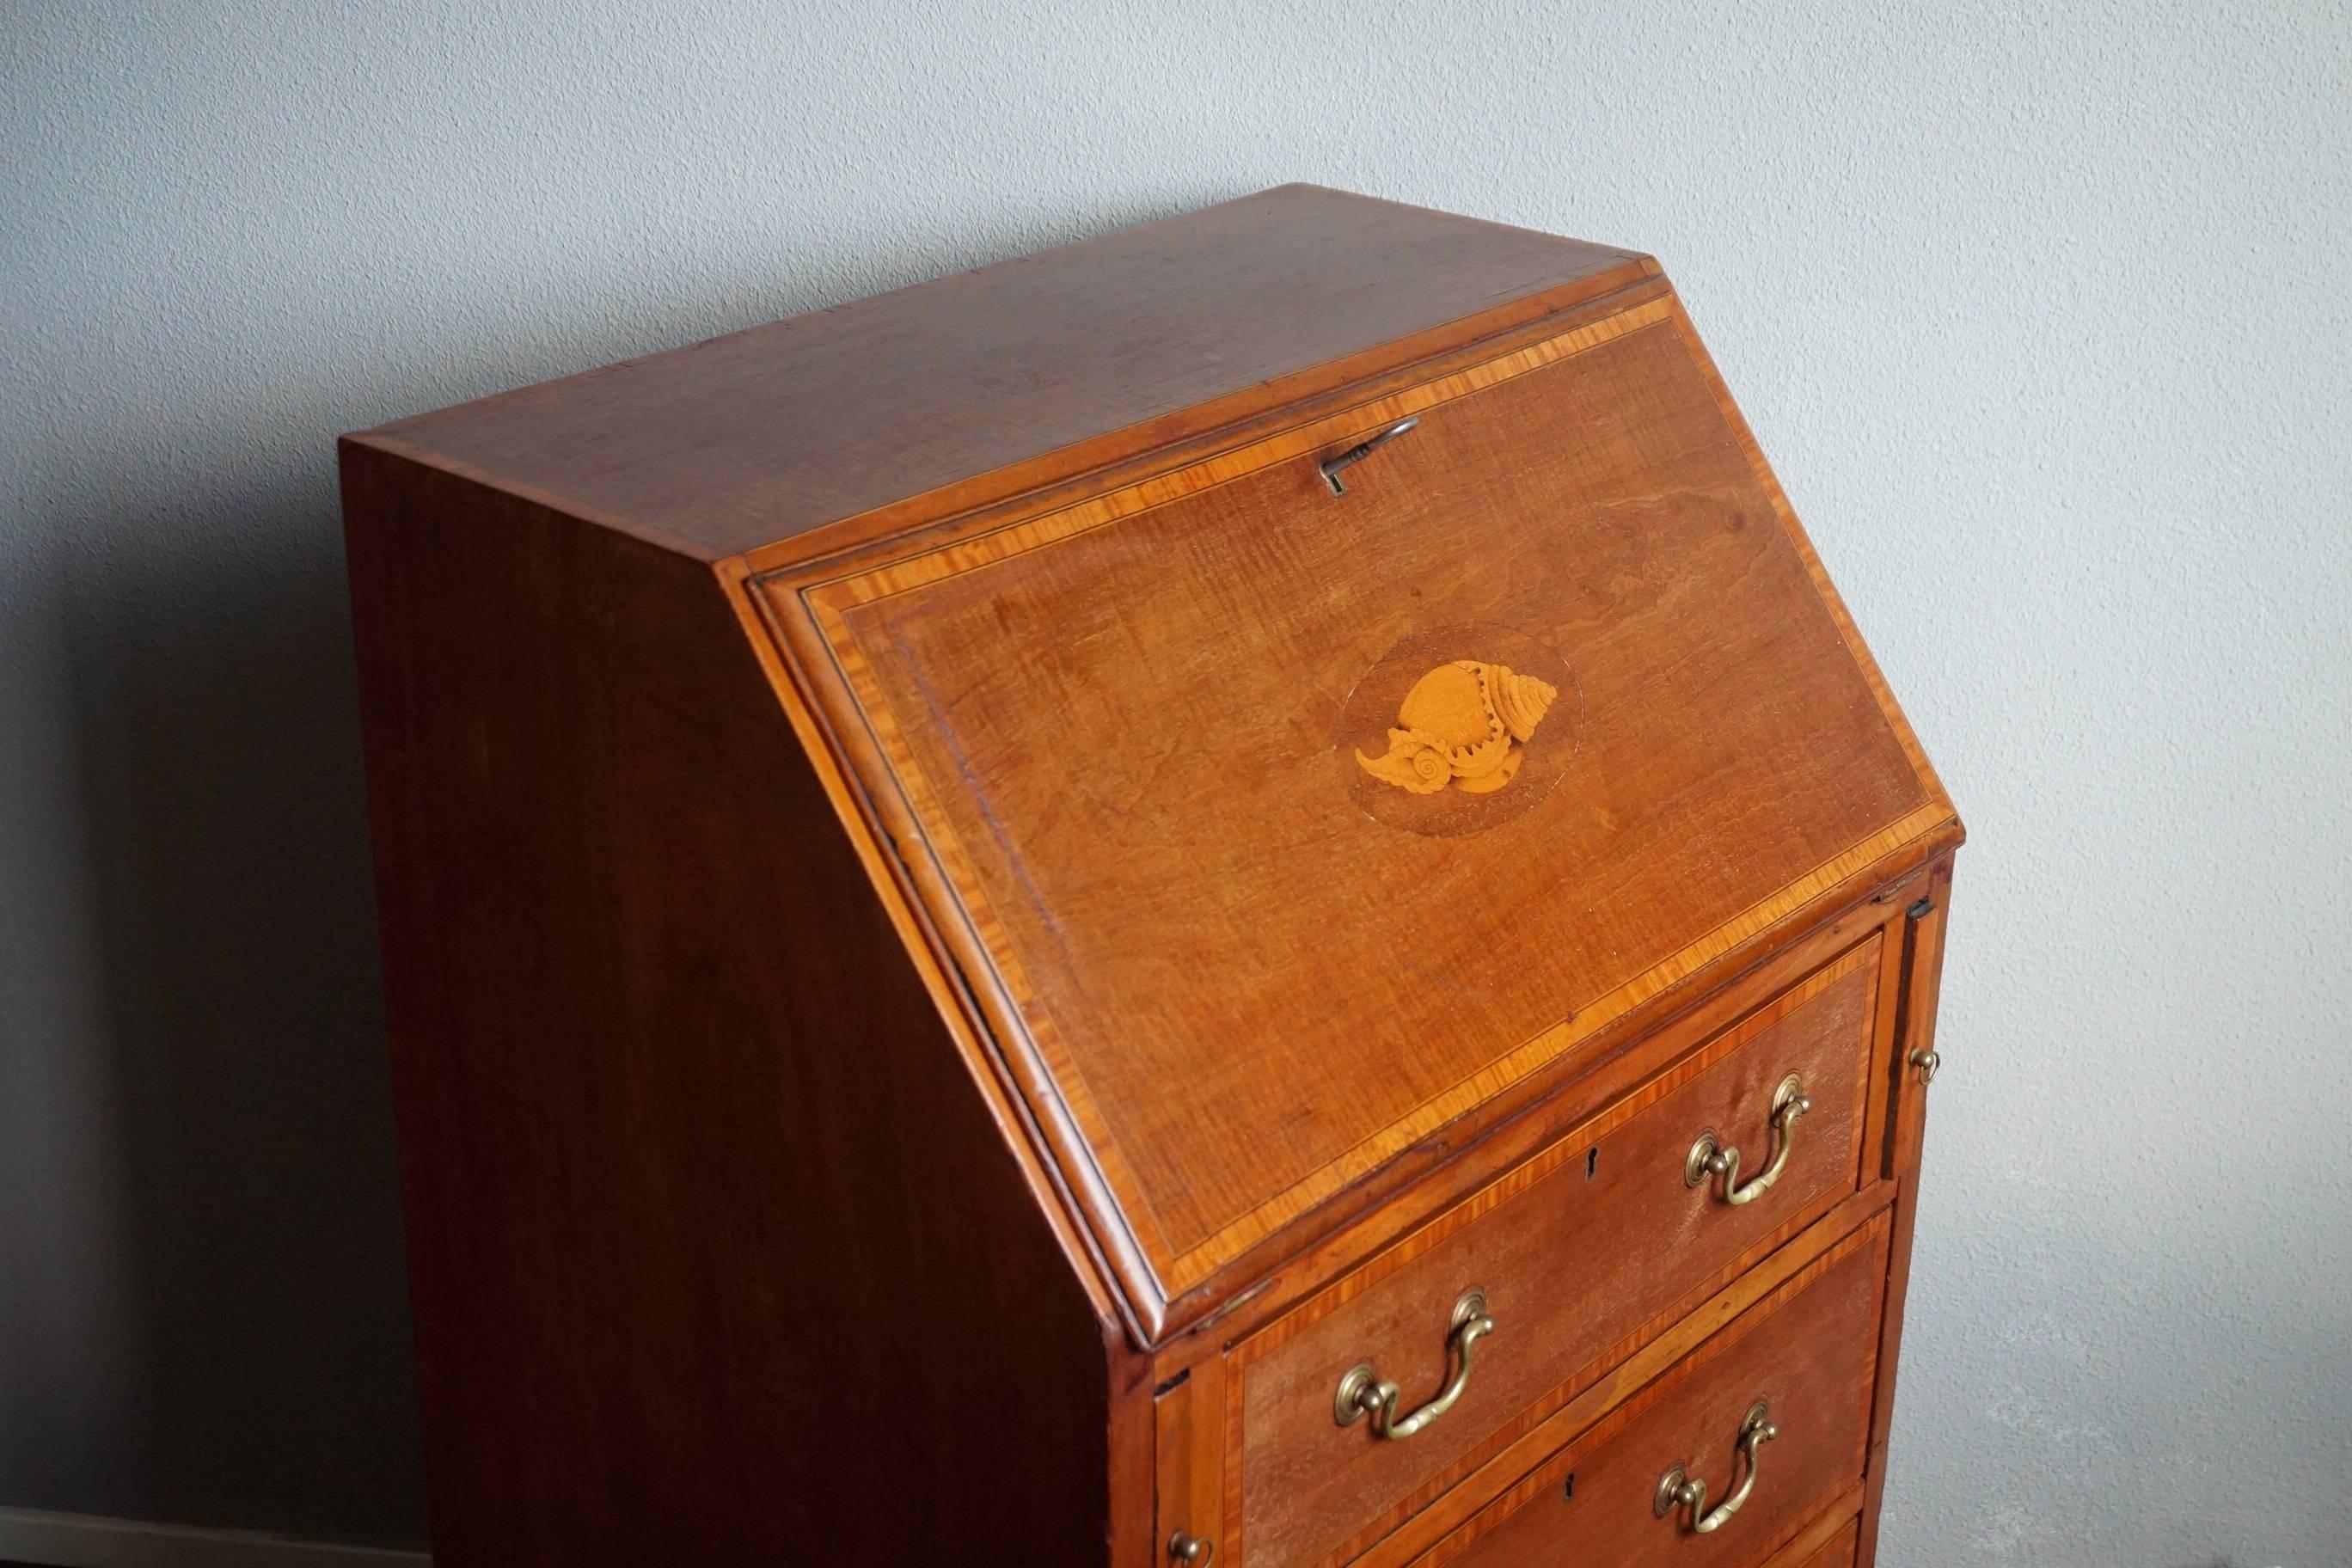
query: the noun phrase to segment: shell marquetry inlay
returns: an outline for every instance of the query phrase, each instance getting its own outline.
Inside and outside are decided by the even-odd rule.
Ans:
[[[1453,785],[1466,794],[1487,794],[1503,788],[1517,773],[1528,743],[1559,694],[1555,686],[1498,664],[1462,659],[1439,666],[1422,677],[1405,696],[1385,754],[1374,757],[1359,751],[1355,759],[1367,774],[1416,795],[1434,794]]]

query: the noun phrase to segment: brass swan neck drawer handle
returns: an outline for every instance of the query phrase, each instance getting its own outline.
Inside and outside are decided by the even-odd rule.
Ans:
[[[1339,477],[1341,470],[1366,458],[1381,447],[1416,427],[1419,419],[1415,416],[1402,419],[1386,427],[1349,450],[1321,462],[1320,470],[1334,495],[1346,494],[1345,487]]]
[[[1799,1074],[1790,1073],[1775,1088],[1771,1121],[1776,1149],[1767,1168],[1742,1186],[1738,1179],[1742,1157],[1737,1146],[1721,1145],[1713,1132],[1701,1133],[1686,1155],[1685,1176],[1687,1185],[1696,1188],[1715,1176],[1722,1177],[1721,1198],[1733,1206],[1746,1205],[1769,1191],[1787,1168],[1793,1148],[1792,1123],[1812,1108]]]
[[[1659,1480],[1654,1500],[1654,1514],[1662,1519],[1685,1507],[1689,1510],[1690,1527],[1695,1533],[1711,1533],[1728,1522],[1747,1501],[1757,1481],[1759,1449],[1780,1435],[1778,1427],[1770,1422],[1768,1403],[1759,1399],[1747,1410],[1738,1441],[1738,1451],[1744,1462],[1745,1473],[1736,1489],[1711,1511],[1706,1510],[1707,1482],[1690,1475],[1681,1463],[1671,1467]]]
[[[1472,1373],[1474,1348],[1476,1342],[1496,1330],[1483,1289],[1474,1288],[1464,1292],[1454,1308],[1446,1351],[1453,1373],[1440,1393],[1427,1404],[1402,1417],[1395,1415],[1402,1391],[1397,1384],[1381,1380],[1369,1362],[1357,1364],[1343,1376],[1334,1395],[1333,1412],[1336,1424],[1345,1427],[1369,1414],[1375,1438],[1402,1441],[1427,1428],[1450,1410],[1465,1392]]]

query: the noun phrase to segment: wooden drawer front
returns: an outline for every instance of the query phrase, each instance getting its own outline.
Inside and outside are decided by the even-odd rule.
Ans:
[[[1227,1500],[1244,1558],[1255,1568],[1339,1561],[1358,1551],[1630,1352],[1654,1321],[1725,1282],[1753,1249],[1815,1218],[1860,1184],[1880,939],[1874,936],[1736,1024],[1594,1122],[1557,1143],[1234,1350],[1227,1389],[1239,1422],[1239,1498]],[[1473,1372],[1459,1400],[1444,1415],[1406,1440],[1379,1440],[1369,1418],[1339,1426],[1333,1399],[1343,1375],[1362,1362],[1401,1386],[1400,1415],[1431,1399],[1451,1370],[1446,1342],[1456,1300],[1472,1287],[1484,1291],[1496,1331],[1475,1345]],[[1738,1207],[1723,1201],[1720,1176],[1695,1188],[1685,1179],[1687,1155],[1703,1131],[1741,1150],[1743,1184],[1763,1171],[1775,1143],[1769,1115],[1777,1086],[1798,1074],[1812,1109],[1791,1122],[1790,1160],[1769,1191]]]
[[[1858,1555],[1859,1521],[1850,1522],[1829,1542],[1803,1560],[1799,1568],[1853,1568]]]
[[[1860,1480],[1865,1459],[1890,1228],[1883,1213],[1525,1479],[1490,1508],[1416,1561],[1415,1568],[1555,1568],[1570,1561],[1629,1568],[1736,1568],[1760,1562]],[[1760,1446],[1756,1482],[1736,1514],[1709,1534],[1694,1533],[1687,1507],[1660,1517],[1655,1505],[1662,1479],[1675,1465],[1706,1483],[1710,1511],[1730,1496],[1745,1471],[1737,1451],[1744,1418],[1756,1402],[1766,1402],[1777,1437]],[[1822,1568],[1848,1561],[1834,1549],[1812,1561]]]

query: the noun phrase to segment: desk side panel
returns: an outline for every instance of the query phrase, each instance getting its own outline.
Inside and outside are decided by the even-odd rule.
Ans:
[[[1033,1563],[1102,1562],[1108,1531],[1115,1343],[836,821],[709,568],[355,441],[343,448],[343,479],[436,1563],[442,1567],[954,1560],[972,1540],[1019,1542]]]

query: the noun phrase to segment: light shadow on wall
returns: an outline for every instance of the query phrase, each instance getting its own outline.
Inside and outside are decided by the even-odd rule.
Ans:
[[[170,337],[175,362],[74,398],[75,363],[44,364],[55,419],[36,455],[29,526],[59,544],[44,560],[69,731],[22,738],[62,752],[83,840],[87,922],[39,934],[27,961],[73,970],[98,1003],[26,1044],[77,1068],[74,1094],[125,1165],[104,1213],[82,1205],[60,1245],[105,1260],[79,1289],[119,1308],[129,1389],[58,1383],[112,1451],[4,1476],[8,1504],[405,1546],[423,1543],[425,1524],[333,441],[338,432],[935,276],[1239,194],[1206,189],[1052,216],[1013,211],[1000,233],[832,233],[815,246],[782,240],[766,260],[682,287],[648,260],[635,272],[469,281],[514,298],[413,299],[313,290],[309,311],[292,300],[225,301],[237,331],[202,341]],[[78,1179],[58,1163],[31,1174],[52,1184]]]
[[[388,1542],[421,1542],[424,1526],[392,1135],[345,594],[332,499],[314,480],[269,517],[172,517],[184,546],[123,554],[67,585],[74,709],[128,1194],[130,1251],[143,1379],[139,1454],[124,1456],[125,1498],[109,1497],[103,1478],[78,1506],[96,1511]],[[127,531],[152,545],[153,527]]]

